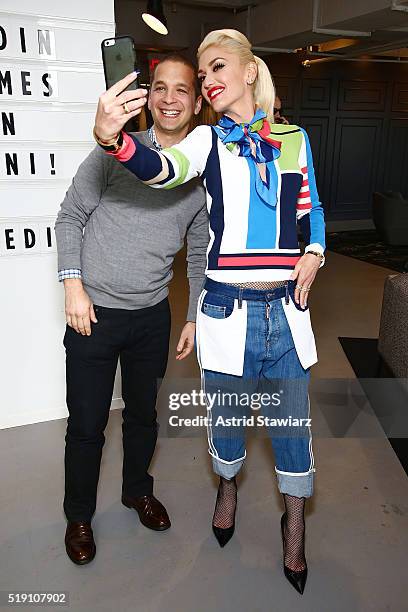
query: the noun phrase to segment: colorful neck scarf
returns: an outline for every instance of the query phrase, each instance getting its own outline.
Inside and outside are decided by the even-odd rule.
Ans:
[[[273,160],[280,156],[280,152],[281,142],[273,139],[270,136],[271,130],[264,111],[259,108],[249,123],[236,124],[229,116],[225,115],[219,120],[218,125],[213,127],[221,140],[231,152],[237,155],[247,157],[251,157],[258,163],[265,163]],[[250,140],[255,144],[255,155],[251,149]]]
[[[212,126],[223,143],[230,152],[238,156],[246,157],[249,165],[252,179],[257,193],[263,203],[272,208],[276,208],[278,180],[276,169],[273,162],[281,155],[281,142],[270,138],[271,130],[270,125],[266,118],[265,112],[258,108],[253,118],[249,123],[236,124],[230,117],[225,115],[220,119],[217,126]],[[255,164],[266,163],[266,182],[263,181]],[[253,152],[251,148],[251,141],[256,145]]]

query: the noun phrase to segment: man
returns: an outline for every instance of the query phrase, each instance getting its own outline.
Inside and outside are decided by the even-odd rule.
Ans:
[[[277,96],[275,96],[274,109],[274,119],[275,123],[288,125],[289,121],[282,114],[281,116],[282,104],[280,98]]]
[[[123,409],[123,470],[122,503],[138,512],[142,525],[155,530],[165,530],[171,526],[165,507],[153,496],[153,479],[148,470],[157,439],[156,410],[157,380],[164,376],[167,363],[170,328],[170,313],[167,295],[174,257],[187,236],[187,271],[190,287],[190,298],[187,319],[177,347],[179,360],[193,351],[196,304],[203,284],[208,240],[208,223],[204,191],[201,183],[194,181],[171,192],[150,189],[97,146],[80,166],[62,204],[56,223],[59,279],[64,282],[67,326],[65,334],[68,419],[65,454],[65,486],[64,509],[68,523],[65,538],[67,554],[76,564],[85,564],[93,559],[96,551],[91,522],[96,506],[96,495],[105,429],[108,419],[118,358],[121,364]],[[150,131],[137,134],[142,142],[158,149],[178,143],[187,135],[193,116],[200,112],[201,96],[197,97],[195,67],[180,55],[171,55],[160,62],[154,73],[148,104],[154,123]]]

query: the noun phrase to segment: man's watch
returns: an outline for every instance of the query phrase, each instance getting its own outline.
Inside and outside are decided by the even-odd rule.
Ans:
[[[93,135],[95,140],[99,146],[103,149],[108,152],[112,152],[116,153],[121,147],[123,143],[123,133],[121,130],[115,137],[115,138],[108,141],[104,141],[99,138],[95,131],[95,126],[93,129]]]

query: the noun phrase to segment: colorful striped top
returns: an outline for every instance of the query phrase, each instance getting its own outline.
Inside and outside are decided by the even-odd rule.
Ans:
[[[269,124],[263,112],[258,110],[251,122],[239,125],[224,115],[217,126],[199,126],[178,144],[158,152],[144,146],[127,133],[122,148],[115,156],[121,163],[144,182],[155,188],[174,188],[196,176],[201,176],[206,190],[209,216],[210,241],[208,246],[206,276],[218,282],[234,282],[278,280],[287,280],[301,255],[297,229],[299,225],[306,247],[305,251],[312,250],[323,253],[325,249],[325,228],[323,208],[318,196],[309,139],[304,129],[295,125]],[[257,164],[264,164],[262,177]]]

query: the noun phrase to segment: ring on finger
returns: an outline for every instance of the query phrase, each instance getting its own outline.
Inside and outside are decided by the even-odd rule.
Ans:
[[[123,108],[125,113],[128,114],[130,113],[130,108],[129,110],[126,100],[122,105]]]
[[[297,283],[296,288],[297,288],[301,290],[302,290],[303,286],[298,284]]]

